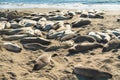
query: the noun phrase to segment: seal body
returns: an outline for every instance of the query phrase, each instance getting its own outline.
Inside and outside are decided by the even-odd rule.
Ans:
[[[112,40],[105,44],[103,48],[102,52],[106,52],[111,50],[114,49],[120,48],[120,40],[119,39],[115,39],[113,40]]]
[[[33,71],[36,70],[38,70],[44,67],[49,63],[50,63],[51,58],[51,54],[44,53],[46,54],[43,54],[36,59],[33,69]]]

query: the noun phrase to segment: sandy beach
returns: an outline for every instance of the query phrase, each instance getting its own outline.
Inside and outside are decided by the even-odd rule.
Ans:
[[[72,73],[75,66],[76,65],[80,64],[84,66],[84,67],[88,67],[94,69],[98,69],[98,70],[107,72],[111,74],[112,74],[112,78],[110,79],[98,79],[100,80],[120,80],[120,50],[119,48],[113,49],[109,51],[105,52],[101,52],[103,48],[97,48],[83,52],[74,53],[70,54],[68,50],[74,46],[67,48],[61,48],[56,50],[50,51],[44,51],[43,49],[39,49],[35,51],[26,49],[23,46],[20,42],[21,39],[17,40],[11,40],[13,41],[5,40],[2,38],[5,36],[9,36],[11,35],[2,34],[1,31],[4,29],[0,29],[1,42],[0,59],[0,80],[99,80],[92,78],[83,78],[79,77]],[[87,35],[91,32],[103,32],[107,30],[111,30],[120,29],[120,21],[117,21],[117,19],[120,19],[120,10],[104,10],[102,16],[105,18],[88,18],[80,17],[81,13],[79,14],[75,14],[72,18],[65,20],[60,20],[58,21],[62,21],[65,23],[72,25],[72,23],[81,19],[90,19],[91,21],[91,23],[87,25],[84,25],[80,27],[73,27],[70,29],[74,32],[77,32],[77,34],[82,35]],[[79,10],[75,9],[55,9],[31,8],[29,9],[18,9],[17,10],[19,14],[19,12],[26,13],[29,17],[33,12],[34,14],[32,15],[35,15],[39,13],[43,13],[48,14],[46,13],[52,12],[57,10],[64,11],[70,11],[75,12]],[[46,66],[41,69],[36,71],[32,71],[32,70],[34,66],[34,61],[41,55],[46,53],[48,54],[52,54],[51,60]],[[21,50],[20,52],[13,52],[8,50],[3,47],[3,42],[10,42],[18,44],[20,46]],[[46,38],[46,34],[47,36],[49,32],[49,30],[39,30],[42,32],[42,36],[39,36],[46,39],[50,41],[52,43],[48,46],[55,45],[57,46],[57,45],[62,42],[58,39],[52,39]],[[13,23],[15,22],[14,18],[13,20],[5,20],[8,22]],[[0,9],[0,12],[2,12],[6,11],[6,9]],[[48,21],[56,22],[57,20],[48,20],[47,18],[47,22]],[[31,27],[34,29],[34,26],[36,26],[36,25],[28,26]],[[11,9],[8,11],[12,11],[16,10],[16,9]],[[11,27],[7,29],[12,29]],[[39,18],[35,18],[33,19],[37,19]],[[111,38],[108,42],[111,40],[112,40]],[[107,44],[106,42],[104,45]],[[20,34],[18,33],[17,33],[15,34]],[[73,40],[71,39],[70,39],[71,41]],[[1,19],[1,14],[0,17]]]

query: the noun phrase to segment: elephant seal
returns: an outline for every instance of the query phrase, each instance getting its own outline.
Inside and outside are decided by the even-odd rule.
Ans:
[[[79,27],[87,25],[91,23],[91,21],[87,19],[82,19],[78,21],[72,23],[72,27]]]
[[[74,42],[76,43],[88,41],[89,42],[96,42],[96,39],[93,37],[88,35],[84,35],[82,36],[78,36],[73,39]]]
[[[32,70],[35,71],[35,70],[39,70],[44,67],[48,64],[50,63],[51,58],[51,54],[45,53],[41,55],[35,60],[35,62],[34,66]]]
[[[120,48],[120,40],[118,39],[114,39],[110,41],[104,45],[102,52],[106,52],[111,50],[114,49]]]
[[[16,44],[10,42],[6,42],[2,44],[4,45],[3,46],[6,50],[14,52],[21,52],[22,48],[19,48],[21,47]]]
[[[43,38],[41,37],[26,37],[20,40],[21,43],[39,43],[44,45],[48,45],[51,44],[51,41]]]
[[[69,50],[70,54],[72,51],[72,53],[76,52],[80,52],[89,50],[97,48],[99,48],[103,47],[103,45],[99,43],[95,42],[94,43],[88,42],[85,42],[78,44],[71,48]]]
[[[77,34],[69,34],[64,36],[59,40],[63,41],[66,41],[71,39],[77,36]]]
[[[73,72],[73,73],[87,77],[90,77],[95,79],[96,80],[103,78],[107,78],[108,79],[112,78],[112,74],[108,73],[109,72],[101,71],[101,70],[88,67],[80,65],[78,65],[74,67]]]
[[[44,49],[48,48],[46,46],[36,43],[25,43],[27,44],[23,44],[23,46],[25,49],[34,50],[34,51],[40,49],[44,50]]]
[[[11,41],[21,39],[25,37],[29,37],[27,36],[29,35],[23,34],[19,35],[15,35],[7,36],[3,36],[3,40]]]

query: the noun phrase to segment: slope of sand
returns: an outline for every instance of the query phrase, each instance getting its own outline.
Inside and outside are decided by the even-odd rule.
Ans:
[[[52,57],[52,59],[53,61],[47,66],[40,70],[33,72],[32,73],[33,64],[34,66],[33,62],[38,56],[45,52],[41,50],[35,51],[25,50],[23,47],[21,53],[15,53],[8,51],[3,48],[0,51],[0,80],[78,80],[78,79],[75,75],[71,74],[74,65],[75,65],[79,63],[85,66],[89,66],[94,68],[98,68],[104,71],[107,71],[113,74],[113,78],[109,80],[120,80],[120,50],[119,50],[115,52],[110,51],[105,53],[102,53],[100,48],[89,51],[86,53],[80,53],[71,55],[67,55],[69,54],[67,49],[61,49],[57,51],[51,52],[48,53],[57,54]],[[113,29],[120,28],[120,23],[117,22],[117,18],[120,17],[120,11],[105,11],[105,18],[103,19],[92,19],[92,23],[86,27],[84,28],[73,28],[73,30],[77,30],[80,29],[79,33],[82,34],[80,35],[86,34],[91,31],[100,31],[108,29]],[[19,11],[36,12],[46,12],[54,10],[52,9],[25,9]],[[79,19],[79,16],[75,16],[72,20],[68,20],[67,22],[72,22]],[[23,46],[21,45],[20,45],[21,47]],[[4,79],[1,78],[5,77],[4,78]]]

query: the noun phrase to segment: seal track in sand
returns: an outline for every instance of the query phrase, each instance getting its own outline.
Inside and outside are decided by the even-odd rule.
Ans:
[[[58,80],[58,78],[55,74],[51,73],[49,74],[40,74],[39,78],[40,77],[44,77],[49,79],[50,80]]]

